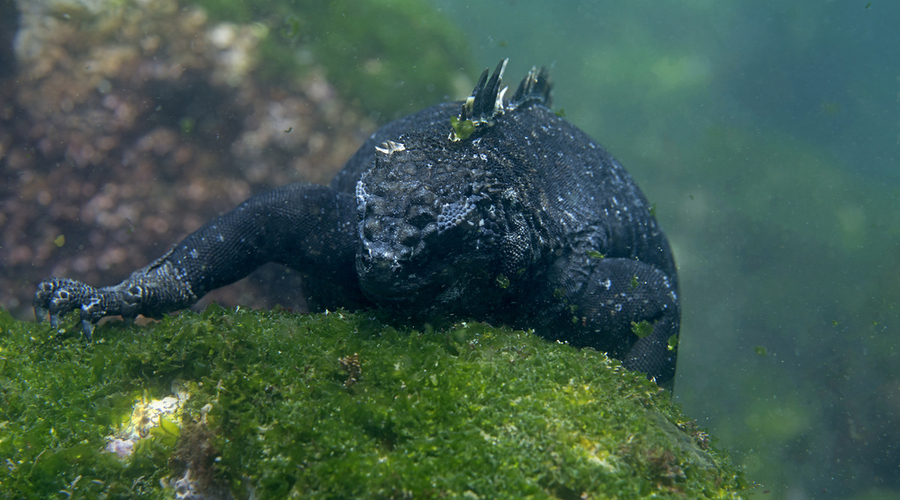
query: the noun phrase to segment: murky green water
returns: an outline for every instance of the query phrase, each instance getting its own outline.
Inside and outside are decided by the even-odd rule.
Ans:
[[[554,107],[614,153],[647,193],[673,245],[680,272],[683,320],[675,398],[747,468],[748,478],[759,483],[754,498],[814,499],[900,499],[900,117],[900,4],[884,1],[695,0],[680,2],[548,2],[509,0],[414,2],[239,2],[204,0],[208,16],[200,20],[187,2],[111,2],[126,13],[149,9],[157,21],[125,17],[101,22],[99,2],[20,2],[19,12],[46,20],[41,36],[15,39],[16,49],[0,51],[0,171],[3,177],[0,306],[27,318],[34,283],[52,272],[105,285],[146,264],[203,221],[268,186],[299,180],[326,181],[377,123],[468,91],[478,71],[510,56],[507,78],[515,82],[533,65],[549,66],[555,82]],[[260,306],[272,305],[252,287],[216,299]],[[8,1],[0,32],[7,48],[16,36]],[[289,101],[293,91],[308,99]],[[381,5],[361,13],[359,5]],[[237,23],[222,28],[220,18]]]

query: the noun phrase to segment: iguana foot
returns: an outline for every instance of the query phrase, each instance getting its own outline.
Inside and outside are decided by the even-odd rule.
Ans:
[[[84,336],[87,341],[91,341],[94,327],[99,320],[106,316],[121,315],[127,319],[133,319],[138,314],[137,310],[145,291],[140,286],[95,288],[76,280],[61,278],[51,278],[40,283],[37,287],[33,301],[34,312],[38,321],[42,321],[49,315],[51,326],[57,329],[60,317],[76,309],[80,309]]]

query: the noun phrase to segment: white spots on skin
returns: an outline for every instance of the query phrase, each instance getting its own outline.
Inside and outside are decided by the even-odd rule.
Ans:
[[[407,149],[403,143],[399,143],[392,141],[387,141],[383,143],[382,142],[381,147],[376,146],[376,151],[388,155],[390,155],[395,152],[405,151]]]
[[[475,203],[483,197],[474,195],[467,198],[461,203],[458,202],[445,204],[441,207],[441,211],[437,219],[438,231],[441,233],[461,223],[475,208]],[[470,225],[474,225],[471,221],[467,221]]]
[[[362,180],[357,182],[355,189],[355,193],[357,204],[357,210],[361,213],[365,213],[366,207],[366,201],[368,197],[368,194],[365,188],[365,185]]]
[[[368,241],[364,241],[364,246],[368,256],[369,256],[370,260],[387,261],[391,261],[391,270],[396,272],[402,268],[399,257],[393,250],[387,249],[381,249],[375,248],[375,244]]]

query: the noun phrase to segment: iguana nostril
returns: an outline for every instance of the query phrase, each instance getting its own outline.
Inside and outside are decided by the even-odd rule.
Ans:
[[[363,225],[365,239],[372,240],[376,239],[377,235],[381,233],[382,229],[382,225],[380,220],[376,218],[372,217],[366,219]]]

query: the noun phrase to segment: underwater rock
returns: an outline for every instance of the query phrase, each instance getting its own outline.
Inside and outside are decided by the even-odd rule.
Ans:
[[[0,303],[24,318],[21,297],[26,296],[34,275],[61,274],[84,279],[123,276],[173,241],[258,190],[299,180],[321,182],[328,180],[375,126],[344,101],[323,76],[326,71],[313,60],[304,76],[282,83],[261,80],[255,71],[260,61],[259,40],[267,34],[258,25],[212,22],[201,8],[168,0],[114,2],[50,0],[18,2],[21,18],[15,40],[16,72],[8,82],[0,82],[0,143],[0,195],[2,238],[0,245]],[[228,303],[270,306],[252,284],[216,297]],[[302,298],[280,297],[279,302],[303,308]],[[269,271],[279,279],[288,279],[280,272]]]
[[[0,498],[12,491],[25,491],[28,498],[44,498],[74,488],[84,497],[157,498],[178,493],[187,498],[621,498],[742,498],[747,486],[740,471],[695,423],[683,415],[664,390],[598,352],[547,341],[531,333],[477,323],[430,325],[414,330],[378,313],[353,314],[341,311],[311,315],[287,314],[283,311],[229,311],[213,305],[200,314],[184,313],[141,328],[108,323],[100,340],[88,346],[81,341],[80,324],[71,317],[53,331],[44,324],[17,322],[0,310],[0,380],[8,406],[0,409],[5,438],[0,440],[0,453],[16,466],[0,467]],[[107,447],[105,435],[132,411],[136,394],[169,395],[173,379],[190,388],[190,398],[182,401],[181,431],[155,432],[137,442],[126,466]],[[355,366],[353,384],[348,384],[347,364]]]

